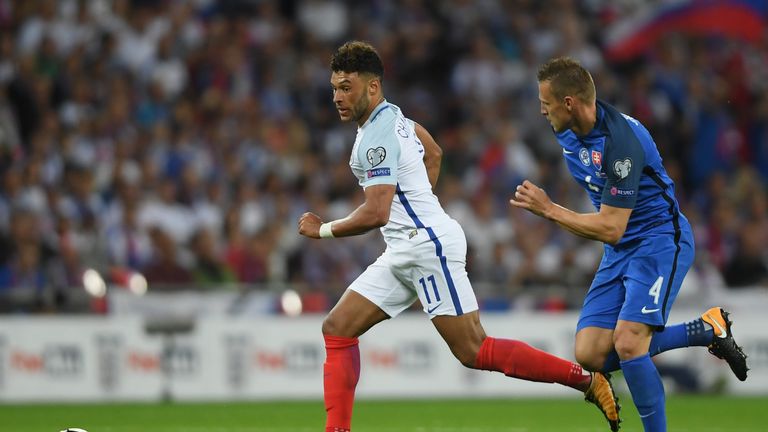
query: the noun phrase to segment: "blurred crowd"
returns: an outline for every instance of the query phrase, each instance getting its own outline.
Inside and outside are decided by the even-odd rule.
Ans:
[[[384,91],[387,99],[430,130],[445,152],[437,194],[448,213],[463,224],[469,243],[468,269],[482,302],[509,307],[525,290],[554,290],[535,307],[560,308],[579,304],[602,254],[601,244],[580,239],[507,203],[516,185],[527,178],[541,185],[557,203],[581,211],[592,211],[586,196],[570,179],[549,126],[540,115],[535,74],[539,64],[554,56],[571,55],[592,71],[600,97],[641,121],[652,133],[676,186],[676,193],[696,232],[697,256],[690,286],[768,286],[768,34],[761,43],[749,44],[720,37],[666,35],[639,57],[617,63],[605,56],[606,30],[649,4],[643,1],[559,0],[554,2],[484,0],[434,1],[235,0],[145,1],[111,0],[0,1],[0,293],[20,290],[35,293],[81,290],[84,269],[96,269],[112,284],[126,271],[141,272],[152,290],[195,289],[279,290],[290,285],[325,309],[385,247],[378,233],[340,240],[312,241],[297,235],[297,219],[304,211],[314,211],[327,220],[342,217],[362,202],[363,196],[347,165],[356,127],[339,121],[331,100],[329,61],[335,48],[349,38],[373,42],[385,62]]]

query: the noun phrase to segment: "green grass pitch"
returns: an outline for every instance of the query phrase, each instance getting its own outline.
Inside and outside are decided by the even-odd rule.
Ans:
[[[297,402],[120,404],[55,404],[0,405],[0,430],[18,432],[57,432],[67,427],[80,427],[92,432],[322,432],[324,422],[324,409],[321,401]],[[575,399],[483,399],[479,400],[409,400],[359,401],[355,408],[353,427],[356,432],[489,432],[570,431],[578,432],[607,431],[607,424],[595,407]],[[768,431],[768,398],[742,398],[711,396],[687,396],[671,395],[667,405],[670,432],[739,432]],[[642,427],[634,407],[625,394],[622,398],[622,432],[642,432]]]

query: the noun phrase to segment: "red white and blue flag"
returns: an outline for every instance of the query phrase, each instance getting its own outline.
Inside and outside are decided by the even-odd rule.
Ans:
[[[652,47],[659,38],[667,34],[676,33],[725,36],[748,42],[758,42],[766,32],[768,12],[768,0],[682,0],[661,8],[649,8],[614,24],[608,31],[605,42],[606,55],[614,61],[627,60],[642,54]]]

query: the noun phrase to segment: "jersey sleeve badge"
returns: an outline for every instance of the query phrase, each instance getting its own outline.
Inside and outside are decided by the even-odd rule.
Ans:
[[[386,156],[386,150],[382,147],[375,148],[369,148],[366,153],[367,160],[371,164],[371,168],[375,167],[381,164],[385,160]]]
[[[632,161],[630,158],[626,158],[623,160],[618,160],[614,162],[613,167],[615,173],[621,181],[628,176],[631,170],[632,166]]]

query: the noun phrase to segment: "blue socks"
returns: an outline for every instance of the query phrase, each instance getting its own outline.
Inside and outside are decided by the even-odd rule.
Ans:
[[[649,353],[636,358],[621,362],[615,350],[608,355],[603,370],[607,372],[621,369],[643,423],[645,432],[666,432],[665,400],[664,387],[658,372],[650,357],[672,349],[693,346],[706,346],[711,343],[714,335],[711,326],[705,324],[703,320],[699,319],[666,327],[664,331],[654,333],[649,348]]]
[[[663,352],[674,349],[692,346],[706,346],[710,344],[714,336],[713,329],[700,318],[684,323],[665,327],[664,331],[660,332],[655,332],[651,340],[649,351],[651,357]],[[617,371],[620,367],[620,361],[617,354],[614,350],[607,357],[602,371],[608,372]]]
[[[688,338],[689,346],[706,346],[713,342],[712,341],[714,336],[713,328],[709,324],[705,325],[704,319],[698,318],[698,319],[684,323],[686,333]],[[674,327],[681,326],[678,325]]]
[[[604,373],[621,369],[643,423],[645,432],[666,432],[665,397],[663,383],[650,357],[666,351],[691,346],[707,346],[713,341],[713,329],[700,318],[687,322],[669,326],[660,332],[655,332],[651,340],[648,353],[642,356],[621,362],[617,354],[614,350],[607,356],[603,369]]]
[[[643,423],[645,432],[666,432],[665,397],[663,384],[656,368],[648,354],[629,360],[621,361],[620,365],[634,402]]]

